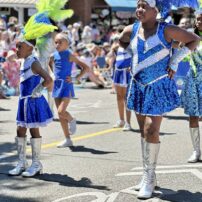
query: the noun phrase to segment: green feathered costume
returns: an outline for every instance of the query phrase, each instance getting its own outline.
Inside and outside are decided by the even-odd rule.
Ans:
[[[74,13],[73,10],[69,9],[63,9],[66,4],[69,1],[67,0],[39,0],[36,4],[36,8],[39,13],[43,13],[45,12],[49,18],[56,22],[64,21],[65,19],[70,18],[73,14]],[[47,41],[47,39],[45,35],[44,37],[38,38],[37,41],[37,46],[40,52],[43,51],[44,45]]]

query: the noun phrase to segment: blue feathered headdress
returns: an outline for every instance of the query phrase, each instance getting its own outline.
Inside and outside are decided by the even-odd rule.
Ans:
[[[190,7],[194,9],[196,9],[200,6],[199,5],[197,0],[144,0],[152,7],[156,7],[158,8],[162,18],[166,18],[168,15],[172,7],[178,8],[183,7]]]
[[[197,15],[202,14],[202,0],[199,0],[199,8],[196,10],[195,15]]]

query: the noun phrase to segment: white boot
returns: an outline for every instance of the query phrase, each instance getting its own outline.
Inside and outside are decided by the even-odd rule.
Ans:
[[[24,172],[22,174],[23,177],[32,177],[38,174],[42,174],[43,172],[43,168],[41,163],[39,159],[40,158],[41,146],[42,139],[40,138],[32,138],[30,139],[32,151],[32,163],[30,167]]]
[[[137,191],[139,191],[141,188],[143,184],[144,180],[145,172],[144,174],[145,168],[145,156],[144,158],[145,151],[144,147],[145,143],[145,138],[141,137],[141,144],[142,154],[143,168],[143,175],[141,181],[140,180],[139,184],[136,185],[134,189]]]
[[[27,139],[23,137],[16,137],[17,150],[18,154],[19,160],[16,167],[8,172],[10,176],[11,175],[14,176],[21,175],[22,172],[25,171],[28,166],[28,163],[26,159],[26,147],[27,141],[26,141]]]
[[[194,150],[191,156],[188,160],[189,163],[195,163],[199,161],[201,156],[200,145],[200,133],[199,128],[190,128],[190,133],[191,137]]]
[[[144,180],[146,176],[145,167],[145,156],[144,158],[145,150],[145,139],[141,137],[141,146],[142,152],[143,166],[143,175],[140,182],[138,183],[140,184],[138,184],[133,188],[137,191],[139,191],[141,188],[143,184]],[[155,176],[155,183],[154,181],[155,186],[157,186],[156,175]]]
[[[146,199],[151,198],[153,192],[155,187],[155,170],[158,156],[160,145],[160,143],[155,144],[151,143],[145,142],[145,160],[144,179],[143,184],[138,194],[138,198],[142,199]]]

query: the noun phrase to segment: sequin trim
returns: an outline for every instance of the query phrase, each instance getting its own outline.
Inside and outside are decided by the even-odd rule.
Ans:
[[[145,87],[154,83],[168,76],[168,74],[163,75],[152,81],[148,83],[144,84],[143,84],[136,80],[132,74],[131,75],[133,80],[137,83],[144,87]]]

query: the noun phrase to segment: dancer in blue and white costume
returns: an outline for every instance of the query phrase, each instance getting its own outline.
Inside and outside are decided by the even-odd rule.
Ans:
[[[66,111],[67,108],[71,100],[75,95],[72,81],[71,76],[72,72],[72,68],[73,62],[80,66],[82,69],[79,75],[77,75],[77,79],[79,79],[89,70],[88,66],[76,57],[74,56],[69,48],[71,42],[69,37],[67,33],[62,32],[57,34],[55,38],[55,42],[56,50],[53,55],[50,59],[49,65],[53,72],[55,77],[52,96],[54,97],[58,113],[59,118],[63,131],[65,138],[66,139],[57,145],[59,148],[64,147],[68,147],[73,146],[72,140],[71,140],[70,136],[76,132],[76,119],[72,117],[70,113]]]
[[[200,42],[200,44],[195,52],[191,54],[189,58],[191,67],[185,80],[184,88],[183,88],[181,96],[182,102],[182,106],[184,109],[185,114],[189,115],[189,126],[190,132],[193,148],[193,152],[189,159],[188,160],[189,163],[195,163],[199,161],[201,156],[200,141],[199,119],[199,117],[202,117],[202,63],[202,42]],[[195,13],[196,17],[195,22],[195,33],[201,37],[202,37],[202,8]]]
[[[18,163],[17,167],[10,171],[9,172],[10,175],[19,175],[21,174],[26,177],[30,177],[42,172],[42,165],[39,160],[41,145],[41,137],[39,131],[39,127],[43,127],[52,121],[53,116],[48,104],[46,100],[42,94],[38,93],[38,90],[50,86],[52,81],[50,76],[43,70],[37,58],[32,54],[33,46],[29,45],[24,42],[18,42],[17,47],[17,54],[19,58],[24,58],[20,71],[20,95],[18,107],[17,118],[17,140],[19,156],[20,160]],[[32,165],[27,169],[26,152],[26,132],[29,127],[32,138],[30,140],[32,148]],[[40,84],[41,78],[45,81]]]
[[[169,1],[147,0],[139,0],[137,6],[136,15],[139,21],[140,22],[133,25],[127,26],[123,32],[119,42],[124,46],[128,46],[127,42],[130,42],[132,57],[132,76],[130,86],[128,92],[127,105],[129,109],[135,111],[141,134],[141,140],[143,163],[144,170],[142,180],[134,189],[139,190],[138,197],[145,199],[151,197],[156,184],[155,170],[160,146],[159,135],[163,114],[172,110],[179,106],[180,102],[175,83],[172,79],[178,64],[185,56],[195,49],[200,39],[197,35],[190,33],[175,26],[162,22],[158,22],[156,19],[158,13],[158,9],[165,9],[169,10],[168,6],[171,6]],[[177,53],[171,56],[171,44],[173,40],[182,42],[185,46]]]
[[[126,95],[127,89],[130,79],[130,78],[131,56],[129,52],[122,47],[119,47],[117,51],[115,63],[115,68],[113,78],[114,85],[116,90],[117,100],[119,114],[119,118],[120,118],[114,126],[113,125],[114,128],[119,127],[123,127],[123,131],[127,131],[131,130],[130,120],[131,118],[131,113],[130,111],[126,109]],[[126,110],[126,121],[125,123],[124,117],[124,113]]]
[[[13,176],[22,174],[23,177],[31,177],[36,175],[42,173],[43,168],[40,159],[40,154],[41,148],[42,138],[39,131],[39,127],[45,126],[52,121],[53,116],[48,104],[42,94],[43,90],[52,86],[52,80],[48,73],[41,67],[39,60],[35,57],[34,52],[36,42],[36,38],[48,33],[52,31],[57,28],[51,24],[45,13],[38,13],[31,17],[25,26],[22,35],[19,39],[19,41],[16,46],[17,50],[17,54],[18,58],[24,59],[21,66],[20,71],[20,96],[18,105],[17,120],[17,138],[16,136],[17,149],[19,158],[17,166],[13,169],[9,171],[9,174]],[[31,136],[30,140],[32,152],[32,164],[28,168],[28,163],[26,159],[26,143],[27,139],[26,135],[27,129],[29,129]],[[41,78],[43,78],[43,82],[40,83]]]
[[[46,12],[49,18],[51,23],[55,26],[56,26],[57,22],[61,22],[69,18],[73,15],[73,10],[69,9],[64,9],[65,6],[68,0],[62,0],[64,1],[58,0],[53,0],[55,1],[49,0],[38,0],[36,4],[36,8],[38,12]],[[49,66],[49,61],[51,56],[55,50],[55,46],[54,39],[57,33],[59,33],[59,28],[53,32],[49,33],[48,34],[37,39],[37,48],[40,62],[45,71],[49,72],[50,76],[54,79],[54,75],[51,75],[51,73],[48,64]],[[47,95],[47,99],[50,107],[53,114],[54,116],[54,100],[52,97],[52,90],[48,88]]]
[[[50,122],[52,121],[52,114],[46,100],[42,94],[37,95],[35,99],[35,97],[33,97],[33,92],[34,90],[39,84],[42,76],[33,72],[34,65],[35,66],[40,64],[38,60],[34,54],[33,54],[24,59],[24,61],[20,69],[20,96],[17,115],[17,125],[21,127],[30,128],[36,128],[45,126]],[[47,79],[51,81],[50,77],[47,76],[45,72],[43,72]],[[22,44],[18,43],[17,48]]]

